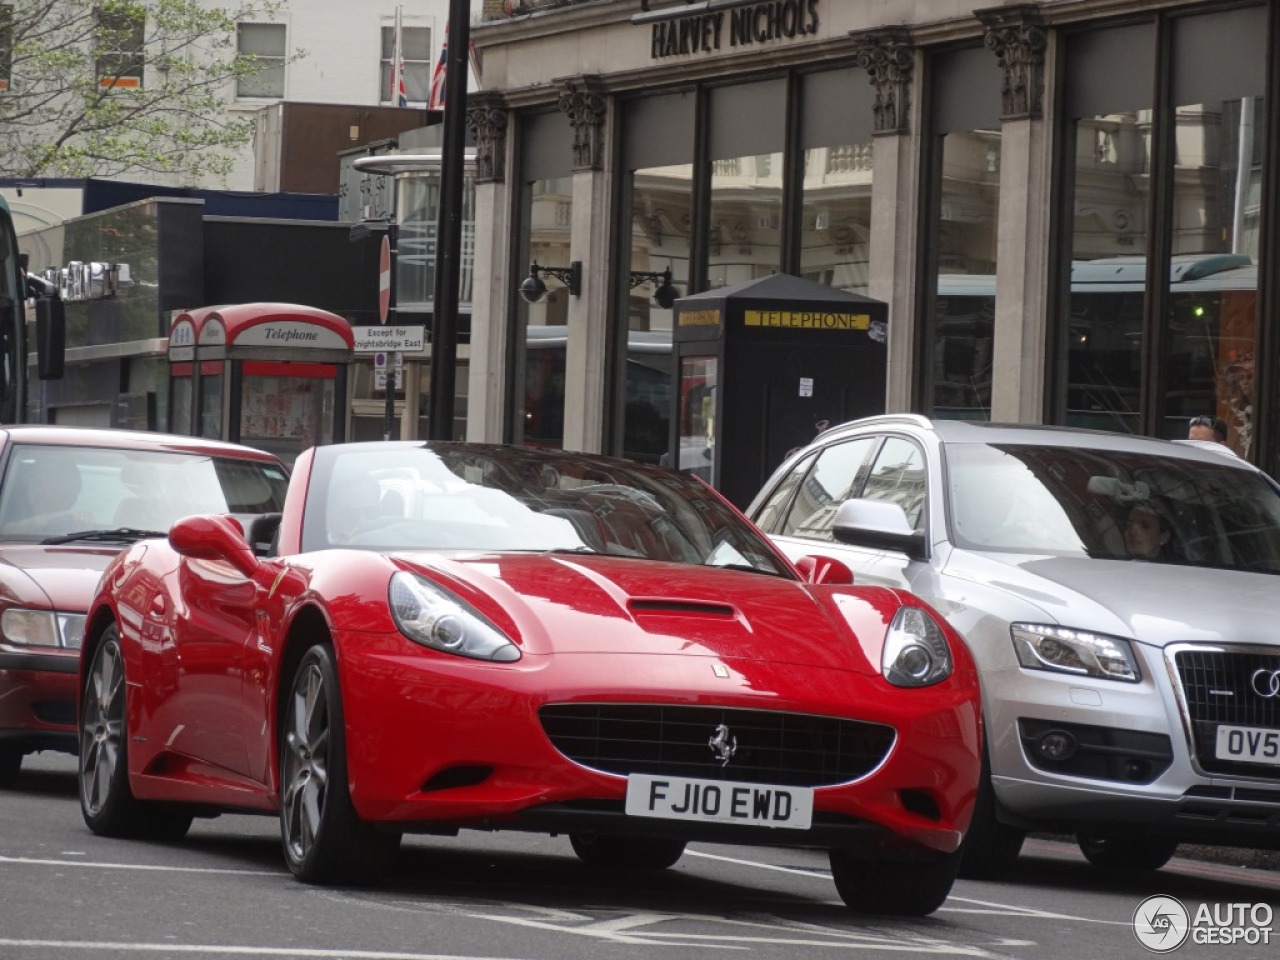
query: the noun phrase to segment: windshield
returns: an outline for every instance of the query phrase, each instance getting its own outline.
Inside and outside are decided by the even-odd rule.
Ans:
[[[575,455],[529,447],[440,443],[431,445],[401,444],[361,449],[330,446],[317,453],[316,471],[308,497],[303,536],[304,550],[336,546],[383,550],[572,551],[704,565],[742,567],[774,574],[783,574],[785,568],[765,539],[713,491],[690,477],[636,463]]]
[[[287,480],[284,469],[275,463],[204,456],[171,451],[23,444],[15,447],[5,466],[0,495],[0,539],[42,541],[82,534],[128,530],[134,533],[121,539],[135,539],[144,532],[165,534],[174,521],[190,514],[219,513],[247,516],[281,511]]]
[[[1094,558],[1140,560],[1280,574],[1280,495],[1265,475],[1229,463],[1080,448],[1006,444],[952,444],[947,446],[947,486],[952,536],[958,546],[974,549],[1087,555]]]

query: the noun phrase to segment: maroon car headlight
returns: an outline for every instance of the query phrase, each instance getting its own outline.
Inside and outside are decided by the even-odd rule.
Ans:
[[[928,612],[921,607],[905,606],[899,609],[890,626],[886,636],[882,656],[882,673],[890,683],[902,687],[923,687],[938,683],[950,676],[953,665],[951,653],[942,629]]]
[[[5,641],[16,645],[70,649],[80,649],[86,617],[82,614],[72,614],[53,611],[10,608],[0,618],[0,630]]]
[[[518,647],[495,625],[464,601],[423,577],[400,570],[392,576],[389,591],[390,608],[397,626],[410,640],[439,651],[482,660],[509,662],[519,660],[521,655]]]

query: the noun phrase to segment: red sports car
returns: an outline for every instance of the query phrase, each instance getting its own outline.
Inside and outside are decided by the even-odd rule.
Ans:
[[[618,869],[662,869],[675,863],[689,840],[828,848],[839,895],[855,911],[927,914],[947,898],[976,794],[982,738],[977,675],[963,640],[922,600],[897,590],[853,587],[846,566],[815,557],[793,566],[721,496],[696,478],[628,461],[526,447],[453,443],[378,442],[314,447],[296,461],[274,538],[257,522],[249,540],[231,517],[194,515],[176,522],[165,541],[139,542],[108,566],[91,609],[81,653],[80,790],[84,819],[96,834],[182,837],[194,817],[231,810],[279,814],[285,860],[299,880],[318,883],[369,882],[386,869],[404,833],[510,829],[566,834],[583,862]]]
[[[0,429],[0,789],[15,784],[25,755],[46,749],[74,753],[78,745],[76,676],[85,615],[104,567],[123,547],[149,535],[163,537],[171,523],[186,514],[215,511],[250,515],[281,509],[287,474],[279,459],[249,448],[185,437],[131,431],[47,426],[13,426]]]

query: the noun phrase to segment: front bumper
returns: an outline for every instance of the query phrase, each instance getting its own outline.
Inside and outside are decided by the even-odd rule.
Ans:
[[[77,748],[76,704],[78,651],[62,651],[55,653],[8,649],[0,650],[0,740],[20,745],[26,751],[49,749],[75,753]]]
[[[398,829],[436,832],[464,828],[554,831],[595,830],[729,842],[852,847],[895,857],[956,851],[971,816],[980,764],[981,726],[976,681],[960,677],[926,690],[898,690],[874,678],[801,666],[730,663],[731,679],[718,684],[706,659],[693,656],[570,655],[528,656],[517,664],[484,664],[412,648],[387,637],[339,644],[353,804],[363,819],[394,823]],[[814,788],[814,825],[808,831],[631,817],[622,812],[628,779],[574,763],[551,746],[537,713],[544,704],[577,702],[710,705],[839,717],[891,725],[898,733],[895,744],[877,768],[855,782]]]

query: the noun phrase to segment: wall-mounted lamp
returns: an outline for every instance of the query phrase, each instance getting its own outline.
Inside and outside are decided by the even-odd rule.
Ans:
[[[675,300],[679,295],[679,290],[672,284],[672,274],[669,267],[662,271],[649,272],[645,271],[631,271],[630,276],[630,285],[632,289],[646,282],[657,282],[658,286],[653,297],[654,302],[660,309],[671,309]]]
[[[567,286],[570,295],[579,296],[581,292],[582,261],[573,261],[568,268],[561,268],[540,266],[535,260],[531,265],[529,275],[520,283],[519,292],[522,298],[529,303],[538,303],[545,297],[547,289],[545,284],[539,273],[545,273],[557,279]]]

